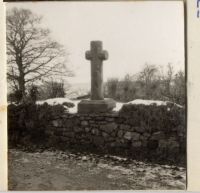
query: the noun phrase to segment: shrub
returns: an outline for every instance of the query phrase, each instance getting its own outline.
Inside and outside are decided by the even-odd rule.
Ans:
[[[40,96],[40,99],[43,100],[51,98],[65,97],[65,87],[64,82],[62,82],[52,81],[54,80],[47,82],[43,85],[41,87],[39,92]]]
[[[119,113],[120,116],[126,118],[128,124],[129,124],[134,127],[135,126],[139,126],[143,127],[151,132],[159,131],[162,130],[167,133],[172,132],[174,128],[176,128],[181,127],[184,131],[185,129],[185,109],[178,106],[173,103],[167,103],[167,105],[163,105],[159,106],[155,105],[131,104],[124,104]]]
[[[32,85],[29,91],[29,97],[32,102],[35,103],[38,98],[39,92],[38,91],[38,87],[34,85]]]
[[[16,104],[20,103],[21,99],[22,101],[23,96],[21,91],[20,90],[16,90],[12,92],[13,93],[8,94],[8,101],[18,103]]]
[[[36,144],[40,142],[44,142],[45,136],[45,132],[48,128],[48,124],[50,120],[52,120],[53,117],[60,116],[64,113],[65,108],[61,105],[59,105],[51,106],[46,103],[42,105],[37,105],[33,103],[30,103],[26,104],[14,105],[12,104],[8,106],[8,132],[9,146],[15,146],[18,144],[26,144],[26,143],[28,139],[28,142]]]

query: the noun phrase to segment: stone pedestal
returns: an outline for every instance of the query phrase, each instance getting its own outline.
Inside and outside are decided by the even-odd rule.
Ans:
[[[101,100],[82,100],[78,105],[78,113],[102,113],[111,112],[114,107],[116,106],[116,102],[112,99],[105,99]]]

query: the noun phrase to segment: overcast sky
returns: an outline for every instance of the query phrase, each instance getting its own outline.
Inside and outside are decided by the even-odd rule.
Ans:
[[[126,73],[134,74],[140,71],[143,67],[145,63],[160,65],[166,68],[167,64],[171,63],[176,71],[180,70],[184,70],[184,28],[183,5],[181,1],[157,2],[159,1],[145,2],[133,2],[128,1],[124,2],[41,2],[11,3],[7,3],[7,8],[18,7],[28,8],[35,13],[43,16],[43,24],[50,29],[52,33],[52,37],[60,43],[64,45],[69,54],[68,59],[68,66],[74,71],[76,76],[70,79],[70,83],[86,83],[90,82],[90,65],[89,61],[85,60],[85,51],[89,49],[91,40],[99,40],[103,41],[103,48],[109,52],[109,59],[104,62],[104,80],[111,77],[117,77],[122,78]]]

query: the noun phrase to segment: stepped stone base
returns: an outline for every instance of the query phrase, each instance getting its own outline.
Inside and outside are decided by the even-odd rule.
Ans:
[[[78,113],[100,113],[111,112],[114,107],[116,107],[116,102],[112,99],[106,99],[102,100],[82,100],[78,105]]]

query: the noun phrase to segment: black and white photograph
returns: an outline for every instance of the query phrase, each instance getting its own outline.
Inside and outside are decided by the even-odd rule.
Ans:
[[[6,2],[6,45],[7,64],[8,157],[8,190],[21,191],[111,190],[186,190],[187,186],[187,99],[186,79],[187,75],[186,67],[185,14],[183,1],[59,1],[47,2]]]

